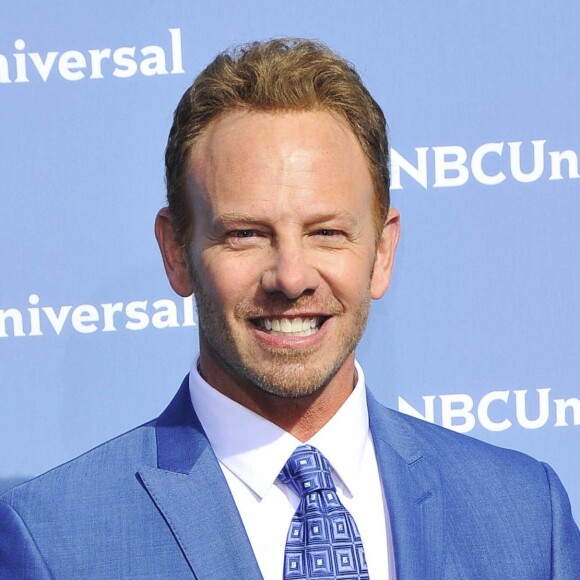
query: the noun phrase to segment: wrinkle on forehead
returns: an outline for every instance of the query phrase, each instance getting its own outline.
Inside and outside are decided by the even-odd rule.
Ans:
[[[209,173],[216,175],[227,175],[228,169],[236,169],[258,180],[265,161],[271,162],[271,152],[277,151],[278,170],[281,184],[291,186],[300,185],[289,183],[285,177],[295,172],[311,173],[323,170],[320,161],[326,157],[331,157],[348,164],[354,150],[366,164],[366,159],[358,142],[347,123],[340,115],[327,111],[291,112],[277,112],[235,111],[218,118],[206,128],[193,148],[189,162],[188,178],[198,185],[207,179]],[[277,126],[283,117],[292,117],[298,122],[293,125],[294,131],[293,138],[289,141],[286,133]],[[313,120],[323,120],[317,124],[316,135],[326,137],[324,148],[318,139],[315,148],[308,145],[313,135]],[[247,126],[256,120],[263,121],[258,127],[258,134],[249,131]],[[259,153],[250,158],[245,154],[246,147]],[[348,142],[348,152],[345,147]]]
[[[349,209],[362,215],[367,212],[374,190],[372,179],[363,151],[347,123],[338,115],[328,112],[297,112],[273,113],[237,111],[219,118],[206,129],[192,151],[187,174],[187,190],[195,206],[211,214],[238,212],[257,216],[266,214],[273,219],[300,219],[307,207],[310,212],[325,212],[336,196],[364,191],[360,205]]]

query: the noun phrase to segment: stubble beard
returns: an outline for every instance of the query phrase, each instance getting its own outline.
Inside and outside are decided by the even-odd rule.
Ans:
[[[241,346],[249,340],[241,334],[249,332],[245,326],[250,315],[260,315],[258,311],[268,312],[264,304],[257,308],[248,298],[235,306],[234,317],[241,328],[234,328],[202,282],[190,260],[190,270],[194,288],[200,337],[210,349],[214,359],[238,386],[257,388],[265,393],[284,398],[297,398],[312,395],[324,388],[341,368],[360,340],[365,329],[370,309],[370,287],[350,318],[350,326],[336,336],[337,343],[333,351],[334,355],[327,360],[317,358],[317,349],[282,349],[260,344],[260,360],[250,352],[244,352]],[[291,306],[317,311],[307,307],[314,300],[307,296],[291,301],[283,297],[272,297],[273,306],[280,308],[280,298],[284,300],[286,308]],[[345,309],[334,299],[333,305],[317,309],[331,313],[339,320]]]

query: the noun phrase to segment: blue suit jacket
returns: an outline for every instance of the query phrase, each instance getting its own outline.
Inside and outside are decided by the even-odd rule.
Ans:
[[[248,538],[216,458],[192,408],[186,379],[172,403],[159,418],[104,444],[78,458],[4,494],[0,501],[0,579],[85,579],[194,578],[212,580],[249,580],[261,578]],[[390,513],[398,580],[485,579],[541,579],[576,580],[580,578],[580,534],[572,518],[566,493],[551,468],[517,452],[500,449],[381,407],[369,394],[370,423]]]

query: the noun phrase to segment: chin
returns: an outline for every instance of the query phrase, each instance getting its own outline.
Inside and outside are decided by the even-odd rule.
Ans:
[[[281,398],[292,399],[311,396],[324,389],[332,379],[344,361],[329,368],[318,369],[309,367],[290,365],[281,365],[275,369],[271,368],[263,371],[246,367],[244,370],[245,378],[248,382],[264,392]]]

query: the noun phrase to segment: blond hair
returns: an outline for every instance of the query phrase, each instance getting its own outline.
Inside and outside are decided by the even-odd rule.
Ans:
[[[190,239],[190,223],[185,186],[185,174],[191,150],[202,132],[215,119],[233,110],[250,110],[266,112],[293,111],[330,111],[344,118],[357,138],[366,157],[375,188],[375,229],[378,237],[383,226],[389,207],[388,145],[385,118],[381,109],[367,90],[353,66],[322,43],[310,40],[286,38],[246,44],[220,53],[197,77],[182,97],[175,111],[165,154],[167,198],[175,230],[184,244]]]

